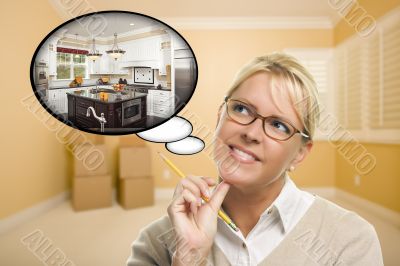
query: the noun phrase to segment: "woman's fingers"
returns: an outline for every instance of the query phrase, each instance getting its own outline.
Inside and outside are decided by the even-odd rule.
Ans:
[[[229,184],[222,181],[217,187],[214,192],[209,202],[210,205],[212,209],[217,213],[220,208],[226,195],[230,188],[230,186]]]
[[[180,180],[181,186],[184,188],[182,189],[186,189],[190,191],[197,197],[201,197],[201,193],[200,189],[196,183],[195,183],[191,180],[187,178]]]
[[[212,182],[209,180],[201,177],[193,176],[189,176],[185,179],[189,181],[190,181],[196,185],[200,190],[202,195],[206,196],[208,198],[211,196],[209,188],[209,186],[208,182]]]

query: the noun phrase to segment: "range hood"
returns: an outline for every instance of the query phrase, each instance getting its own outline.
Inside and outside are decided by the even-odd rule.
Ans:
[[[154,69],[158,69],[160,66],[160,62],[157,60],[143,60],[139,61],[124,61],[119,63],[119,67],[124,68],[143,67],[150,67]]]

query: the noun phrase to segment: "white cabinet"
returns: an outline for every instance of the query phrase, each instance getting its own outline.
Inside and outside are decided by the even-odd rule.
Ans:
[[[53,112],[58,113],[64,113],[64,109],[65,109],[64,105],[63,92],[61,92],[65,89],[52,89],[54,90],[49,90],[48,101],[48,106]]]
[[[45,43],[38,52],[36,56],[35,62],[37,63],[44,64],[48,65],[49,61],[49,52],[48,45],[49,44]]]
[[[176,33],[172,33],[171,36],[172,41],[172,46],[173,50],[182,49],[187,49],[188,47],[184,39],[177,34]]]
[[[148,116],[152,116],[153,114],[153,99],[152,94],[149,93],[147,96],[146,101],[146,115]]]
[[[153,36],[146,38],[138,39],[122,43],[121,42],[120,48],[124,49],[126,52],[122,58],[121,57],[121,62],[136,62],[140,61],[144,63],[144,62],[149,61],[158,61],[160,58],[161,36]]]
[[[90,59],[89,66],[89,73],[92,74],[115,74],[124,75],[128,74],[128,70],[126,69],[122,69],[122,66],[120,62],[125,55],[123,55],[121,59],[116,60],[112,59],[106,52],[110,47],[103,45],[99,45],[95,47],[99,49],[97,50],[103,55],[100,57],[94,62]],[[123,49],[125,48],[119,47]]]
[[[48,71],[49,76],[56,76],[57,74],[57,46],[58,38],[49,38],[49,39],[45,44],[47,52],[48,62]]]
[[[69,112],[68,111],[68,101],[67,92],[72,92],[80,90],[89,90],[96,87],[97,86],[91,86],[87,87],[67,88],[49,90],[48,99],[48,106],[53,112],[61,114]]]
[[[160,55],[159,62],[160,60],[159,71],[159,75],[167,75],[167,70],[166,66],[169,65],[171,65],[171,42],[169,36],[165,37],[164,36],[163,40],[160,45]]]
[[[49,69],[48,67],[49,75],[52,76],[56,76],[57,74],[57,55],[56,48],[51,45],[48,52],[49,58],[49,65],[48,63]]]
[[[149,103],[148,103],[147,107],[149,111],[147,113],[152,116],[156,116],[160,117],[167,118],[173,115],[174,111],[174,102],[173,95],[171,91],[157,90],[149,90],[148,98],[147,98]]]
[[[90,70],[89,73],[92,74],[104,74],[108,73],[109,69],[108,65],[109,63],[109,55],[104,52],[107,50],[105,45],[97,45],[96,47],[98,51],[98,52],[102,54],[102,56],[98,58],[94,61],[90,60],[89,65]]]

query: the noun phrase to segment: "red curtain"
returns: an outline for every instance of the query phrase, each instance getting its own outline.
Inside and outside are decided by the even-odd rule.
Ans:
[[[57,52],[67,53],[76,54],[84,54],[84,55],[88,54],[88,51],[86,50],[77,49],[71,48],[57,47]]]

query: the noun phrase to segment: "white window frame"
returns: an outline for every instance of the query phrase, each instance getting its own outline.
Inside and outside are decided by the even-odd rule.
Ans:
[[[89,79],[89,68],[88,59],[87,57],[84,64],[80,63],[74,63],[73,60],[73,56],[76,55],[72,53],[56,52],[56,80],[58,81],[73,80],[74,78],[74,66],[77,65],[84,65],[85,67],[85,77],[84,75],[83,79]],[[58,54],[60,53],[69,54],[71,55],[69,64],[68,62],[66,65],[69,65],[70,69],[70,77],[66,79],[59,79],[57,70],[58,66],[60,63],[57,62]]]

